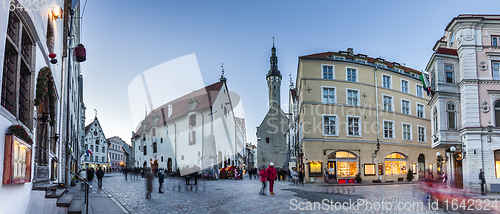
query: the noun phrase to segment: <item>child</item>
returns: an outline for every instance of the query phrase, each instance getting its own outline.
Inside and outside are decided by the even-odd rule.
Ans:
[[[266,187],[266,181],[267,179],[266,174],[266,170],[261,168],[259,174],[260,180],[262,183],[262,187],[260,191],[260,195],[266,195],[265,191]]]
[[[298,187],[299,180],[298,175],[299,177],[299,173],[297,172],[295,167],[292,168],[291,177],[292,175],[292,180],[293,184],[297,184]]]

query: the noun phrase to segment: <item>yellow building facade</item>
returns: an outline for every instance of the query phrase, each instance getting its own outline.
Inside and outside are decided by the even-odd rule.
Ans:
[[[372,58],[362,54],[354,54],[351,48],[346,51],[328,52],[299,57],[296,86],[298,91],[299,115],[298,145],[299,149],[298,164],[304,171],[306,182],[326,181],[343,183],[354,182],[356,175],[360,174],[363,183],[406,181],[408,169],[413,171],[414,181],[420,178],[438,179],[441,172],[445,171],[443,161],[438,163],[436,153],[445,154],[444,149],[431,149],[431,113],[428,104],[429,98],[421,83],[420,72],[397,63],[378,58]]]

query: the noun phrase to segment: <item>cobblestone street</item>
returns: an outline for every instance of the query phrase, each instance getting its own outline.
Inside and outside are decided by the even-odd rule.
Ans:
[[[169,178],[165,179],[163,194],[158,193],[158,180],[154,179],[154,191],[150,200],[145,200],[145,182],[142,178],[126,181],[122,174],[106,175],[103,181],[105,188],[131,213],[260,213],[321,213],[325,212],[344,213],[450,213],[442,210],[430,210],[425,203],[420,209],[417,204],[422,201],[422,196],[414,191],[417,185],[409,184],[358,186],[324,186],[316,184],[308,184],[299,187],[290,185],[288,181],[275,181],[275,195],[262,196],[258,194],[261,184],[258,179],[249,179],[246,175],[244,180],[224,180],[210,181],[198,180],[198,185],[185,185],[184,180],[177,178]],[[335,207],[324,205],[314,207],[313,202],[322,202],[323,198],[339,203]],[[373,207],[366,205],[353,206],[357,199],[372,203]],[[393,208],[384,210],[378,206],[383,202],[390,202]],[[345,202],[345,207],[339,206]],[[401,203],[401,208],[396,207]]]

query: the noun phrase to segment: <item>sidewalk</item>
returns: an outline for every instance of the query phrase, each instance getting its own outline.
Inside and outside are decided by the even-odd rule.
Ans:
[[[125,208],[111,195],[110,195],[108,191],[104,190],[98,190],[96,180],[93,186],[89,191],[89,213],[97,214],[99,213],[114,214],[118,214],[129,213],[129,211]],[[80,183],[76,186],[70,187],[67,194],[71,194],[74,196],[74,200],[78,199],[85,200],[85,192],[80,189]]]

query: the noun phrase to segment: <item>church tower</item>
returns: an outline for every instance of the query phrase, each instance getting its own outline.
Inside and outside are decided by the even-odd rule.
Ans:
[[[267,74],[267,81],[269,93],[269,106],[271,109],[272,105],[275,105],[280,106],[280,88],[281,84],[282,76],[279,70],[278,69],[278,58],[276,55],[276,49],[274,45],[274,37],[273,40],[272,54],[270,58],[270,69]]]

